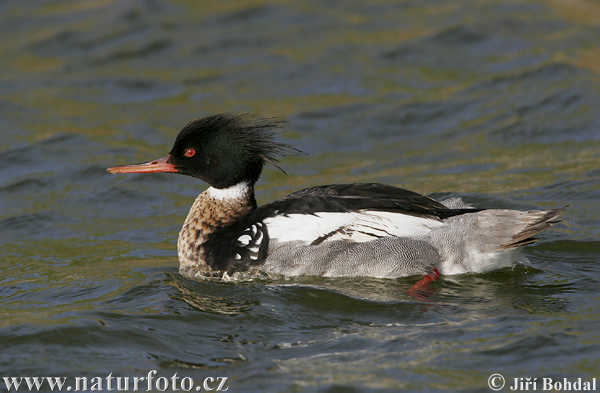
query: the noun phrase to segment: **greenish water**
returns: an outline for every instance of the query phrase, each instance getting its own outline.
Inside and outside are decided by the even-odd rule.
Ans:
[[[509,384],[518,377],[591,380],[600,377],[600,263],[600,21],[600,7],[594,2],[515,1],[228,2],[87,0],[0,3],[0,391],[7,390],[2,376],[64,376],[75,392],[74,377],[143,377],[155,369],[158,377],[189,377],[200,384],[207,377],[227,377],[228,392],[302,392],[489,391],[488,377],[500,372]],[[404,294],[417,279],[330,279],[311,277],[232,284],[190,281],[177,274],[176,237],[190,204],[205,185],[193,179],[167,175],[111,176],[104,171],[110,166],[147,160],[165,155],[182,125],[195,118],[225,111],[258,113],[287,119],[282,139],[310,154],[283,160],[286,176],[271,166],[258,184],[259,204],[311,185],[360,181],[389,183],[438,197],[461,196],[478,207],[543,208],[570,206],[563,221],[523,251],[533,265],[486,274],[444,277],[427,303]]]

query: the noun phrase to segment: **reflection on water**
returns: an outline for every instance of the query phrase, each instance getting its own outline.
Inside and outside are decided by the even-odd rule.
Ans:
[[[169,276],[173,280],[168,283],[177,290],[177,294],[172,295],[173,299],[183,301],[199,311],[223,315],[238,315],[238,314],[251,311],[252,306],[258,305],[258,302],[250,299],[234,299],[225,292],[223,296],[214,296],[215,288],[224,289],[218,287],[218,284],[207,285],[207,282],[202,282],[203,285],[185,278],[178,274]],[[219,284],[224,286],[236,284]]]

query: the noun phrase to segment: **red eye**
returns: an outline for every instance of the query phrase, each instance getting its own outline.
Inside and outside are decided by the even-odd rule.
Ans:
[[[196,153],[195,149],[189,148],[185,150],[184,155],[184,156],[189,157],[193,157]]]

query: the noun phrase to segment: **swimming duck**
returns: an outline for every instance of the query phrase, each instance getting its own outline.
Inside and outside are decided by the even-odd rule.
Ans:
[[[523,211],[503,209],[477,209],[455,198],[440,202],[426,196],[393,186],[375,183],[334,184],[302,189],[265,205],[257,206],[254,187],[266,163],[276,164],[279,157],[299,151],[292,147],[274,140],[282,122],[249,114],[220,114],[189,122],[179,133],[169,154],[162,158],[141,164],[110,167],[109,173],[143,173],[164,172],[181,174],[199,178],[211,186],[196,198],[180,232],[177,245],[181,275],[197,279],[208,277],[234,277],[237,273],[259,272],[289,276],[314,275],[330,277],[351,276],[365,276],[391,278],[420,275],[425,276],[418,284],[424,287],[442,274],[480,273],[527,262],[518,252],[520,248],[535,241],[533,236],[556,223],[564,208],[542,211]]]

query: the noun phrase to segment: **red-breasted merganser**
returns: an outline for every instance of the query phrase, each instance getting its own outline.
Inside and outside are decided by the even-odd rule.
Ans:
[[[238,272],[262,272],[289,276],[314,275],[331,277],[348,276],[367,276],[385,278],[426,275],[420,283],[424,285],[444,274],[490,271],[527,261],[516,253],[520,247],[534,241],[533,236],[559,221],[558,217],[565,208],[545,211],[522,211],[502,209],[476,209],[456,198],[441,202],[408,190],[378,183],[325,185],[300,190],[258,208],[254,194],[254,187],[266,162],[275,164],[278,157],[298,151],[291,146],[273,141],[281,122],[248,114],[219,114],[190,122],[180,132],[168,156],[146,163],[108,168],[109,173],[137,173],[170,172],[196,177],[211,185],[197,197],[179,234],[178,247],[181,274],[191,278],[234,276]]]

